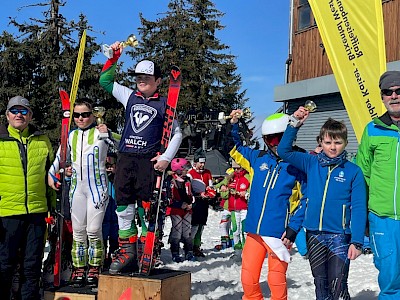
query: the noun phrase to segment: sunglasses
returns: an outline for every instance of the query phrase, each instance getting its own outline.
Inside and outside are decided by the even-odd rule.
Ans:
[[[82,117],[83,118],[87,118],[91,116],[92,112],[84,112],[80,113],[76,112],[73,112],[73,117],[76,118]]]
[[[387,96],[392,96],[393,92],[397,95],[400,95],[400,88],[394,90],[386,89],[381,90],[382,94],[383,94]]]
[[[27,109],[21,109],[13,108],[8,111],[14,115],[18,115],[16,114],[20,113],[25,116],[26,115],[28,114],[29,110]]]

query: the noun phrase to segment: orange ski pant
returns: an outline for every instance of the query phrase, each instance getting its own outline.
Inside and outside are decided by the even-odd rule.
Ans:
[[[259,235],[248,233],[242,254],[242,265],[241,280],[244,293],[242,300],[255,299],[260,300],[264,299],[262,293],[259,282],[262,266],[267,253],[268,253],[268,273],[267,280],[271,293],[271,300],[287,300],[287,291],[286,272],[289,264],[280,260],[268,246]]]

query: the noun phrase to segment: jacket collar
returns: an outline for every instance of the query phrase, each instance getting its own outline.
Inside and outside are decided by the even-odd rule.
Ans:
[[[381,121],[386,125],[390,127],[393,123],[394,124],[388,112],[385,112],[382,116],[378,118]]]
[[[382,116],[373,120],[374,124],[380,126],[393,130],[399,130],[399,127],[393,121],[390,116],[388,112],[385,112]]]
[[[0,138],[10,138],[9,131],[8,133],[7,126],[9,125],[5,124],[1,124],[0,127]],[[36,128],[34,125],[30,124],[28,126],[30,134],[30,136],[34,136],[43,135],[44,133]]]
[[[152,96],[147,98],[139,91],[138,91],[134,94],[138,97],[142,98],[146,100],[154,100],[159,99],[160,96],[158,92],[157,92]]]

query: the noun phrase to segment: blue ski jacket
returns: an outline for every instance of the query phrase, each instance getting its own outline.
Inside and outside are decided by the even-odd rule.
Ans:
[[[305,203],[305,190],[306,178],[305,174],[275,155],[271,150],[266,151],[256,150],[243,146],[238,132],[239,128],[237,124],[233,124],[231,134],[235,143],[235,147],[231,150],[230,154],[234,160],[249,172],[251,183],[247,216],[245,221],[244,230],[247,232],[270,237],[281,238],[287,227],[298,233],[304,217]]]
[[[367,203],[366,186],[363,174],[360,168],[355,164],[347,160],[338,165],[322,166],[319,162],[317,156],[306,153],[296,152],[292,150],[292,144],[296,137],[299,128],[293,128],[289,124],[278,147],[278,152],[281,158],[307,174],[308,192],[307,194],[308,198],[303,227],[312,231],[323,231],[331,233],[340,233],[351,234],[351,243],[363,244],[365,229],[367,218]]]

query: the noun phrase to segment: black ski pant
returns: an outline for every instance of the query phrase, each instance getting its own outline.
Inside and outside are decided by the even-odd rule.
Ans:
[[[327,300],[350,299],[347,288],[347,281],[350,262],[347,256],[351,236],[347,234],[340,234],[317,231],[307,231],[306,235],[309,260],[314,281],[316,294],[316,300]]]
[[[14,271],[18,262],[21,262],[20,277],[20,290],[21,292],[20,299],[25,300],[40,300],[39,289],[39,285],[42,263],[46,225],[45,221],[46,213],[39,213],[37,214],[30,214],[6,217],[0,217],[0,224],[0,295],[1,299],[10,299],[10,294],[12,278]],[[20,253],[20,260],[17,254]]]

